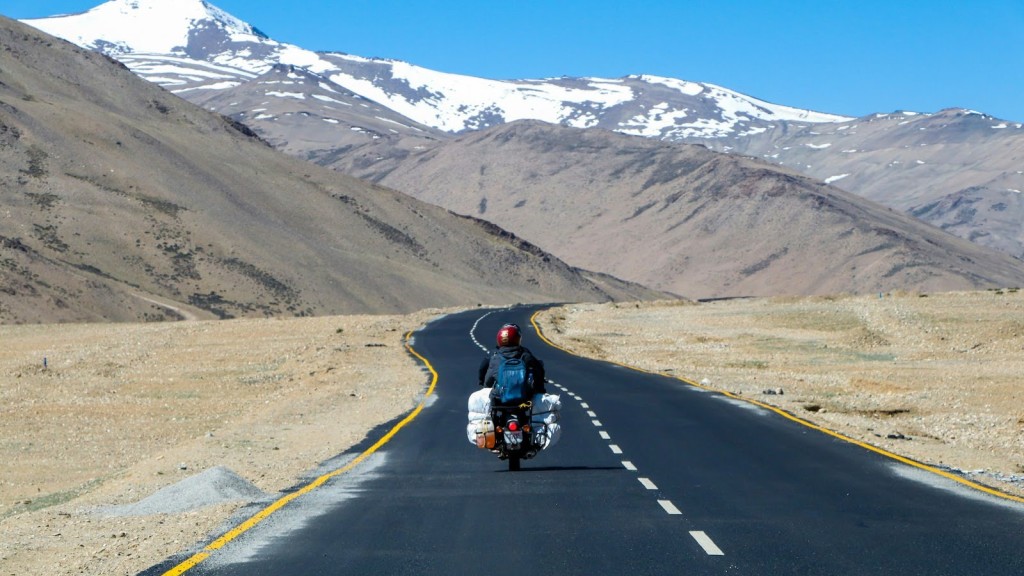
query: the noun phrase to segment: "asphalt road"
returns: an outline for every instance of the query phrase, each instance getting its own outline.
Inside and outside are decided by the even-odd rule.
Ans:
[[[445,574],[502,573],[674,575],[1024,575],[1024,505],[986,495],[759,408],[673,379],[575,357],[546,345],[529,324],[531,308],[497,312],[477,311],[442,318],[415,335],[413,347],[439,375],[427,406],[377,449],[371,449],[395,423],[376,431],[362,446],[328,464],[318,474],[341,466],[369,448],[372,452],[363,462],[289,502],[250,529],[233,533],[224,547],[171,559],[143,574],[281,576],[363,574]],[[517,321],[525,330],[524,344],[543,360],[563,402],[562,441],[513,473],[493,455],[468,443],[465,433],[467,396],[476,389],[476,369],[484,353],[472,336],[488,347],[502,322]],[[248,517],[269,505],[262,502],[246,512]]]

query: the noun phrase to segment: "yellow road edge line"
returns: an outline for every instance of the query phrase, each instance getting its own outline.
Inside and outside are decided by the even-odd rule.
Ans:
[[[410,343],[414,331],[410,331],[405,335],[406,349],[426,366],[432,376],[430,385],[422,400],[411,413],[399,422],[379,440],[343,467],[323,475],[296,491],[280,498],[233,529],[227,532],[209,544],[201,551],[164,573],[163,576],[180,576],[210,557],[213,552],[223,547],[254,527],[287,504],[303,495],[307,494],[334,478],[351,470],[385,445],[403,428],[417,417],[422,411],[429,397],[433,394],[440,376],[427,359],[418,353]]]
[[[803,419],[783,409],[773,406],[726,391],[702,385],[686,378],[661,373],[609,360],[603,360],[609,363],[638,372],[672,378],[697,388],[716,393],[769,410],[799,424],[825,434],[919,469],[954,481],[968,487],[999,498],[1024,504],[1024,498],[983,485],[954,474],[847,436]],[[577,357],[585,357],[580,354],[554,343],[546,337],[537,321],[537,315],[551,309],[543,309],[532,314],[531,321],[539,337],[550,346]]]

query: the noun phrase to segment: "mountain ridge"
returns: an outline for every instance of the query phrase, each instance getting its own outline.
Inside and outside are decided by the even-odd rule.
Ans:
[[[572,267],[553,257],[526,250],[488,228],[412,198],[291,157],[277,151],[236,122],[201,109],[140,78],[116,62],[0,16],[0,172],[4,212],[0,222],[0,321],[7,323],[150,320],[400,312],[443,306],[657,297],[668,296]]]
[[[667,144],[608,131],[574,129],[532,121],[522,121],[460,136],[443,146],[416,153],[380,182],[459,213],[488,219],[551,250],[560,257],[584,267],[598,266],[618,277],[696,298],[825,294],[841,292],[872,293],[911,289],[926,291],[973,289],[1018,285],[1024,280],[1024,262],[953,236],[902,213],[791,171],[754,158],[717,153],[699,144]]]
[[[215,32],[212,43],[181,46],[177,55],[120,55],[134,70],[153,79],[162,74],[164,87],[247,124],[274,145],[294,155],[361,178],[384,183],[421,198],[424,187],[399,175],[415,172],[408,167],[449,146],[470,155],[456,140],[472,141],[472,131],[451,135],[451,131],[501,126],[530,106],[523,94],[557,103],[561,116],[541,120],[598,131],[606,121],[614,132],[659,142],[674,138],[724,152],[761,158],[784,166],[769,181],[793,168],[848,191],[871,194],[869,198],[931,220],[972,239],[1014,253],[1018,244],[1024,246],[1024,219],[1014,219],[1017,204],[995,200],[988,187],[974,203],[994,216],[982,218],[978,209],[964,210],[956,199],[963,192],[914,187],[911,180],[926,169],[914,162],[909,170],[897,172],[896,148],[906,148],[897,135],[919,133],[951,147],[967,145],[966,133],[980,134],[1001,126],[1011,140],[1018,128],[980,114],[954,110],[931,114],[874,115],[857,120],[778,107],[712,85],[648,76],[632,76],[619,79],[571,78],[509,82],[470,78],[426,70],[401,61],[365,58],[339,53],[315,53],[264,38],[232,38],[225,26],[205,25],[198,27]],[[715,272],[718,278],[708,286],[747,286],[757,294],[766,289],[754,279],[784,257],[781,247],[758,260]],[[956,165],[960,147],[947,152],[949,169],[936,169],[931,181],[947,185],[962,182],[976,187],[977,174]],[[188,82],[178,83],[164,66],[171,61],[207,67]],[[554,249],[561,246],[558,238],[535,237],[527,229],[514,229],[534,243]],[[965,273],[968,285],[993,285],[990,273]],[[685,177],[648,175],[662,185],[688,185]],[[488,93],[499,89],[518,95],[502,104],[489,101]],[[518,161],[527,169],[544,162],[522,149]],[[489,215],[460,204],[456,212],[490,218],[498,213],[492,203]],[[460,85],[471,86],[478,100],[469,103],[459,100]],[[864,153],[846,146],[844,138],[877,148]],[[650,186],[642,181],[628,193],[642,195]],[[842,290],[844,285],[819,279],[816,284]],[[858,290],[898,285],[866,282]],[[451,208],[455,203],[432,197],[430,201]],[[798,290],[817,290],[807,278]],[[933,254],[926,261],[942,267],[942,259]],[[561,183],[563,193],[572,193],[573,183]],[[590,261],[562,252],[573,263]],[[576,202],[583,207],[594,200],[581,196]],[[445,111],[454,106],[463,112],[453,117]],[[573,151],[560,148],[564,163]],[[476,198],[479,207],[484,205],[494,199]],[[680,197],[680,190],[669,190],[667,197]],[[791,184],[796,189],[805,190],[809,183]],[[431,124],[412,121],[418,114]],[[936,125],[919,129],[916,121]],[[883,157],[889,158],[885,168],[877,166]],[[931,231],[914,233],[932,239]],[[963,246],[953,249],[950,254],[962,254]],[[458,172],[460,158],[451,158]],[[999,268],[1013,265],[989,262]],[[835,278],[855,279],[838,273]]]
[[[361,178],[380,179],[419,146],[434,146],[454,134],[523,119],[536,119],[569,126],[602,128],[655,139],[703,144],[721,152],[752,155],[796,170],[914,215],[960,236],[1024,259],[1024,210],[1011,194],[1024,189],[1024,175],[1017,173],[1024,154],[1024,125],[957,108],[930,114],[899,112],[854,118],[775,105],[713,85],[655,76],[634,75],[615,79],[583,78],[501,81],[436,72],[397,60],[363,57],[337,52],[316,52],[272,40],[253,27],[201,0],[182,2],[176,17],[156,20],[176,30],[174,41],[155,46],[149,38],[132,47],[130,30],[150,30],[155,20],[143,18],[165,3],[161,0],[113,0],[91,10],[119,16],[115,19],[78,15],[29,20],[31,24],[119,58],[138,74],[194,102],[206,102],[217,111],[243,121],[295,155]],[[232,96],[277,64],[293,65],[319,75],[338,90],[348,90],[406,119],[401,124],[429,127],[434,132],[427,137],[388,134],[385,140],[359,141],[350,131],[377,131],[375,116],[350,116],[330,129],[316,127],[317,142],[304,141],[303,132],[310,126],[289,121],[275,126],[277,119],[300,112],[287,96],[272,96],[253,103]],[[907,158],[897,128],[906,122],[901,131],[924,130],[937,140],[927,158]],[[937,128],[949,115],[975,119],[976,127],[992,136],[969,144],[960,140],[960,122]],[[330,103],[307,99],[302,111],[314,117],[331,118]],[[963,196],[974,197],[975,213],[942,211]],[[837,134],[844,130],[848,145],[821,143],[819,133]],[[976,155],[978,162],[965,164],[959,158]],[[872,134],[864,139],[850,137],[859,131]]]
[[[501,122],[536,119],[573,126],[612,128],[600,118],[607,116],[625,132],[640,135],[657,129],[668,139],[674,132],[711,134],[741,130],[760,130],[767,121],[832,122],[846,117],[792,108],[755,99],[719,86],[660,77],[635,75],[617,79],[587,78],[554,78],[542,80],[492,80],[434,71],[399,60],[361,57],[339,52],[314,52],[245,32],[232,32],[229,24],[240,21],[203,0],[190,0],[183,5],[195,8],[152,17],[158,7],[168,10],[165,0],[111,0],[84,14],[28,20],[24,22],[84,46],[116,56],[132,55],[126,62],[142,76],[188,98],[188,91],[226,89],[243,83],[241,79],[264,73],[276,63],[304,67],[353,92],[385,106],[414,121],[451,133],[487,128]],[[185,80],[203,62],[224,66],[224,74],[236,73],[236,78],[209,78],[208,82]],[[146,31],[157,28],[177,40],[156,42],[160,35],[141,33],[142,39],[125,31]],[[168,57],[175,56],[184,69],[176,77],[168,68]],[[159,72],[147,67],[146,56],[158,55]],[[690,124],[677,122],[696,110],[702,110]],[[709,121],[709,112],[718,115],[718,122]],[[674,119],[671,125],[663,123],[666,118]]]

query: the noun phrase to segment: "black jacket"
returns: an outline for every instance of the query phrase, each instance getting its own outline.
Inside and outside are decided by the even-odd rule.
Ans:
[[[527,348],[521,346],[500,347],[493,354],[483,359],[479,368],[478,380],[479,386],[491,388],[495,384],[497,371],[500,365],[501,357],[512,358],[522,358],[526,366],[527,371],[533,378],[533,393],[546,393],[544,364],[531,353]]]

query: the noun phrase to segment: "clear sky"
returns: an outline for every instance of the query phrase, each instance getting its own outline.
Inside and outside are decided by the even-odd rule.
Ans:
[[[212,4],[246,21],[274,39],[312,49],[397,59],[439,71],[498,79],[540,78],[559,76],[619,77],[630,74],[650,74],[717,84],[774,103],[851,116],[899,110],[931,112],[950,107],[969,108],[1007,120],[1024,122],[1024,0],[761,0],[443,0],[212,0]],[[85,11],[103,0],[0,0],[0,14],[21,18]]]

